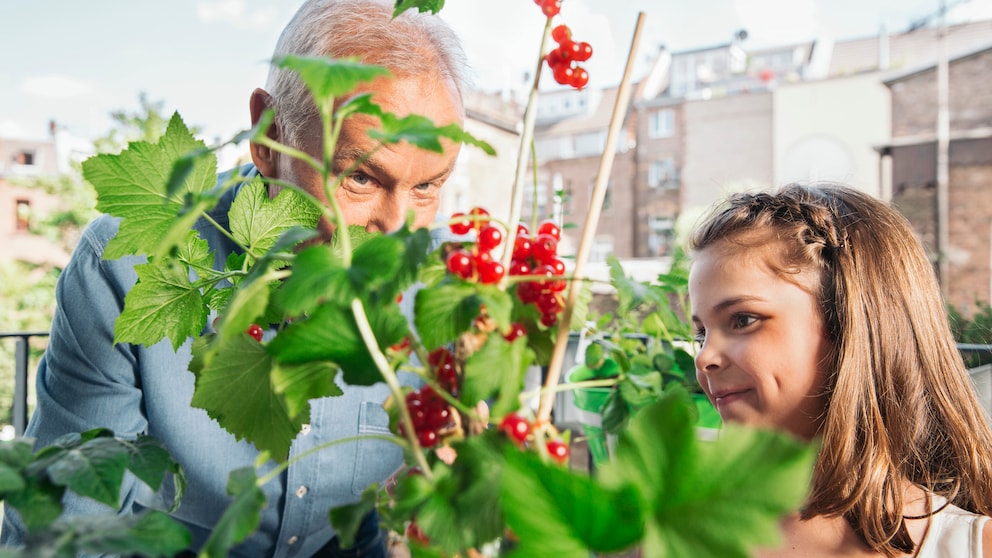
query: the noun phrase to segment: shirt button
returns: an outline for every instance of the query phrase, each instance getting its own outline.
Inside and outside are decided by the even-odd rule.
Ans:
[[[287,540],[287,544],[292,545],[294,545],[297,541],[298,543],[299,538],[298,536],[292,536]]]
[[[308,490],[306,486],[301,486],[296,490],[295,494],[298,498],[302,498],[303,497],[307,494]]]
[[[301,428],[301,433],[304,435],[308,435],[311,430],[311,425],[309,424],[303,424]]]

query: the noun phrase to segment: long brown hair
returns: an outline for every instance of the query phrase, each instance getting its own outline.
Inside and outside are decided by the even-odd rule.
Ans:
[[[992,511],[992,437],[987,416],[978,399],[951,332],[933,266],[905,218],[880,200],[844,185],[821,183],[813,185],[791,184],[773,193],[736,193],[695,231],[689,241],[691,250],[699,250],[720,241],[757,238],[784,240],[792,247],[783,256],[784,273],[811,269],[820,272],[819,305],[834,348],[826,385],[829,401],[820,433],[822,444],[803,518],[821,515],[845,517],[871,548],[888,556],[915,550],[904,522],[903,481],[915,483],[967,510],[989,516]]]

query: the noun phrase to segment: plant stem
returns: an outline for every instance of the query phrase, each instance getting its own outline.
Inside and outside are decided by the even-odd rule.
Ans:
[[[545,49],[552,25],[552,18],[547,18],[540,45],[539,55],[533,81],[525,111],[523,125],[517,159],[516,172],[512,189],[510,208],[511,213],[509,218],[505,243],[505,248],[501,262],[505,269],[509,269],[511,264],[514,244],[521,211],[524,177],[528,168],[528,147],[532,141],[536,120],[540,78],[543,69]]]
[[[276,477],[284,470],[292,464],[310,455],[327,448],[341,444],[356,441],[375,439],[386,441],[402,446],[405,444],[399,437],[388,435],[362,434],[357,436],[345,437],[324,443],[309,449],[283,462],[279,462],[275,468],[265,475],[256,479],[256,486],[262,486]]]
[[[418,463],[425,476],[429,479],[433,478],[430,467],[426,460],[416,435],[411,416],[405,404],[405,398],[399,380],[385,356],[379,348],[364,308],[360,300],[356,298],[351,302],[352,311],[363,340],[397,404],[407,440],[411,447],[411,451]]]
[[[577,252],[573,274],[573,281],[569,283],[567,300],[559,318],[557,337],[548,370],[545,386],[555,386],[559,381],[569,336],[569,326],[581,286],[582,273],[589,254],[602,208],[616,150],[616,145],[623,123],[629,101],[633,69],[638,44],[645,17],[644,13],[640,12],[637,21],[623,77],[619,86],[604,149],[593,190],[590,206]],[[536,418],[540,423],[549,420],[554,401],[554,392],[548,390],[541,399]]]

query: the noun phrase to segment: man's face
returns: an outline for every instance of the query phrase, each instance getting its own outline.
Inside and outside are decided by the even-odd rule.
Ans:
[[[451,173],[461,145],[443,139],[444,153],[431,152],[404,142],[377,147],[378,142],[369,137],[368,129],[381,127],[378,118],[358,113],[345,120],[336,145],[333,173],[338,176],[348,173],[336,190],[335,196],[347,224],[363,226],[369,231],[387,232],[398,229],[405,222],[408,212],[414,212],[414,228],[427,226],[434,221],[439,205],[441,188]],[[438,126],[463,123],[462,106],[457,92],[448,84],[431,77],[402,79],[380,78],[358,91],[372,94],[371,100],[385,111],[401,116],[418,114],[431,120]],[[326,204],[327,200],[322,179],[314,169],[299,160],[276,153],[275,176],[267,176],[296,184]],[[318,121],[303,129],[298,147],[320,159],[322,135]],[[318,227],[321,237],[327,240],[334,228],[325,219]]]

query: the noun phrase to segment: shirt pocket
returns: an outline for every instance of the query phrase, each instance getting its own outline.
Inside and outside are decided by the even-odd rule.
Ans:
[[[380,483],[384,481],[402,465],[402,450],[400,446],[394,443],[382,440],[366,439],[360,438],[357,444],[357,452],[352,489],[353,495],[360,495],[371,483]],[[389,428],[389,417],[381,404],[373,401],[363,401],[360,406],[358,432],[359,436],[371,434],[380,435],[391,435]]]

